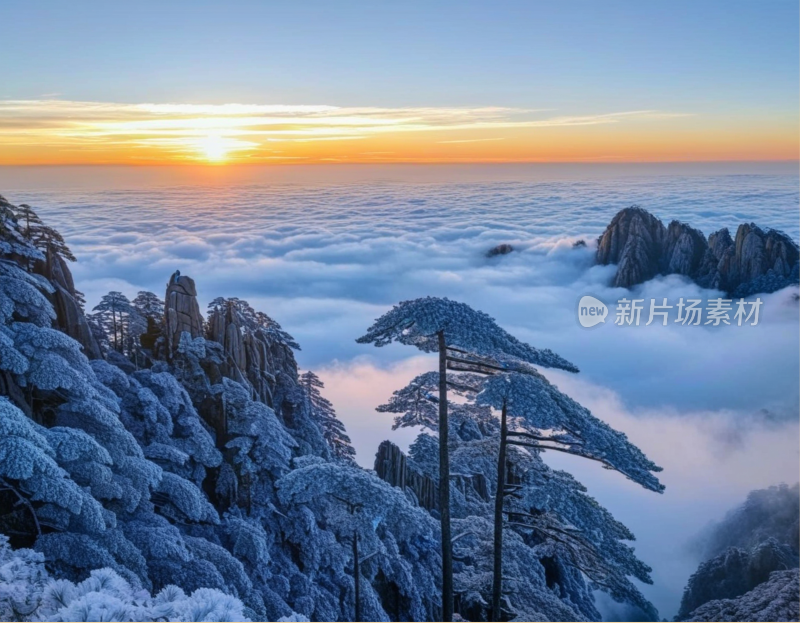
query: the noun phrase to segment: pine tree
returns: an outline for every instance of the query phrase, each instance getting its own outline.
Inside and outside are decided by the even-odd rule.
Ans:
[[[75,257],[66,243],[62,235],[55,229],[46,225],[36,212],[27,203],[12,207],[12,211],[19,224],[23,237],[37,248],[45,252],[53,252],[70,261],[76,261]]]
[[[439,442],[439,485],[442,550],[442,619],[451,622],[453,614],[453,570],[450,516],[450,477],[448,443],[448,386],[447,369],[462,372],[481,372],[485,367],[474,356],[491,357],[500,370],[524,368],[531,364],[577,372],[577,367],[548,350],[540,350],[521,342],[498,326],[491,317],[468,306],[445,298],[428,297],[400,303],[374,322],[366,334],[358,339],[357,343],[372,343],[380,347],[395,341],[414,346],[426,353],[439,352],[438,422]]]
[[[311,411],[312,417],[320,427],[324,438],[330,447],[331,453],[335,458],[347,461],[354,461],[355,451],[347,434],[344,424],[337,418],[333,405],[321,395],[320,390],[324,388],[323,382],[310,370],[299,376],[300,383],[305,390],[307,403]]]
[[[45,225],[36,212],[28,204],[21,204],[13,209],[14,213],[20,225],[22,233],[26,240],[32,241],[34,237],[40,230]]]
[[[161,323],[164,313],[164,304],[163,300],[153,293],[148,291],[139,291],[132,302],[132,306],[139,315],[144,318],[153,318],[157,323]]]
[[[106,330],[112,337],[114,349],[123,353],[125,342],[125,327],[128,316],[132,315],[136,313],[131,303],[125,295],[116,291],[112,291],[102,297],[100,303],[92,309],[99,313],[103,319],[103,323]]]
[[[565,472],[553,471],[540,459],[543,452],[578,450],[577,455],[600,461],[605,467],[619,471],[647,489],[660,492],[663,488],[651,472],[660,471],[635,446],[549,383],[545,378],[531,370],[529,374],[509,373],[487,376],[466,372],[450,383],[451,390],[467,401],[449,404],[451,430],[455,433],[450,442],[451,460],[455,474],[481,474],[487,482],[496,482],[493,508],[459,497],[460,515],[485,517],[490,531],[468,547],[477,547],[489,560],[475,563],[492,579],[488,588],[481,579],[472,589],[491,592],[493,604],[488,614],[495,620],[510,615],[499,607],[503,587],[498,577],[515,577],[513,591],[517,596],[515,616],[523,618],[530,603],[522,593],[526,581],[518,567],[509,575],[506,564],[523,558],[517,534],[504,535],[503,526],[511,526],[529,546],[556,557],[554,564],[565,577],[575,568],[616,600],[633,604],[654,617],[656,612],[626,576],[650,583],[649,570],[621,540],[633,540],[633,535],[587,494],[585,488]],[[438,375],[432,371],[418,376],[377,410],[398,413],[394,426],[420,426],[435,431],[438,423],[431,417],[438,405]],[[410,461],[412,467],[429,476],[436,476],[436,466],[429,459],[435,440],[423,432],[411,446]],[[577,590],[570,597],[590,618],[597,616],[591,603]],[[460,593],[469,592],[469,577],[459,578]],[[474,559],[474,552],[461,555]]]
[[[664,487],[652,473],[662,470],[646,458],[640,450],[628,442],[624,434],[617,432],[595,417],[586,409],[559,391],[537,372],[532,370],[525,373],[495,373],[485,381],[476,397],[476,403],[501,410],[501,421],[495,505],[495,534],[492,611],[494,620],[500,620],[500,604],[502,592],[502,551],[505,496],[510,491],[517,493],[515,489],[508,489],[506,481],[507,467],[506,454],[508,444],[531,448],[540,452],[546,450],[565,452],[600,462],[606,468],[615,470],[649,490],[662,492]],[[508,413],[514,418],[515,429],[508,430]],[[561,530],[563,534],[577,542],[581,539]]]

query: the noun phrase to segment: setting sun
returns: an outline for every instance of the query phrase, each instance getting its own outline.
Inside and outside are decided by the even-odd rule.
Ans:
[[[203,157],[208,161],[214,163],[220,163],[225,161],[230,150],[230,145],[228,141],[221,136],[212,134],[198,140],[196,146]]]

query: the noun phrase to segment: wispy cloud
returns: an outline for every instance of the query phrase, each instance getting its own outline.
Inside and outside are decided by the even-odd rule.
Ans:
[[[465,139],[450,140],[442,141],[438,141],[439,144],[446,144],[469,143],[484,142],[501,141],[506,139],[503,137],[498,137],[496,138],[487,138]]]
[[[667,119],[685,115],[654,110],[640,110],[573,116],[543,116],[547,111],[504,107],[410,107],[406,108],[342,107],[321,105],[201,104],[134,104],[46,99],[32,100],[0,100],[0,145],[57,150],[87,147],[137,151],[154,150],[169,158],[208,159],[209,144],[233,160],[238,155],[252,156],[269,142],[310,143],[321,141],[347,141],[384,136],[447,132],[457,134],[453,139],[431,141],[438,144],[473,143],[505,140],[501,138],[474,136],[485,131],[615,124],[640,119]]]

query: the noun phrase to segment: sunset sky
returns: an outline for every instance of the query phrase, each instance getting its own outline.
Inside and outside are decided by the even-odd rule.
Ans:
[[[188,3],[29,2],[5,0],[0,6],[3,40],[0,57],[0,164],[113,164],[229,163],[590,161],[797,160],[799,75],[797,1],[661,2],[268,2]]]

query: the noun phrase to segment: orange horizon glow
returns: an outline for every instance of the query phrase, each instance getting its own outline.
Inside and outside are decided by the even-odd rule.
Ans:
[[[0,165],[122,164],[127,165],[195,165],[335,163],[457,163],[794,161],[800,153],[797,117],[759,118],[714,117],[650,110],[560,116],[557,112],[494,107],[470,108],[347,108],[328,106],[125,104],[47,100],[0,100]]]

